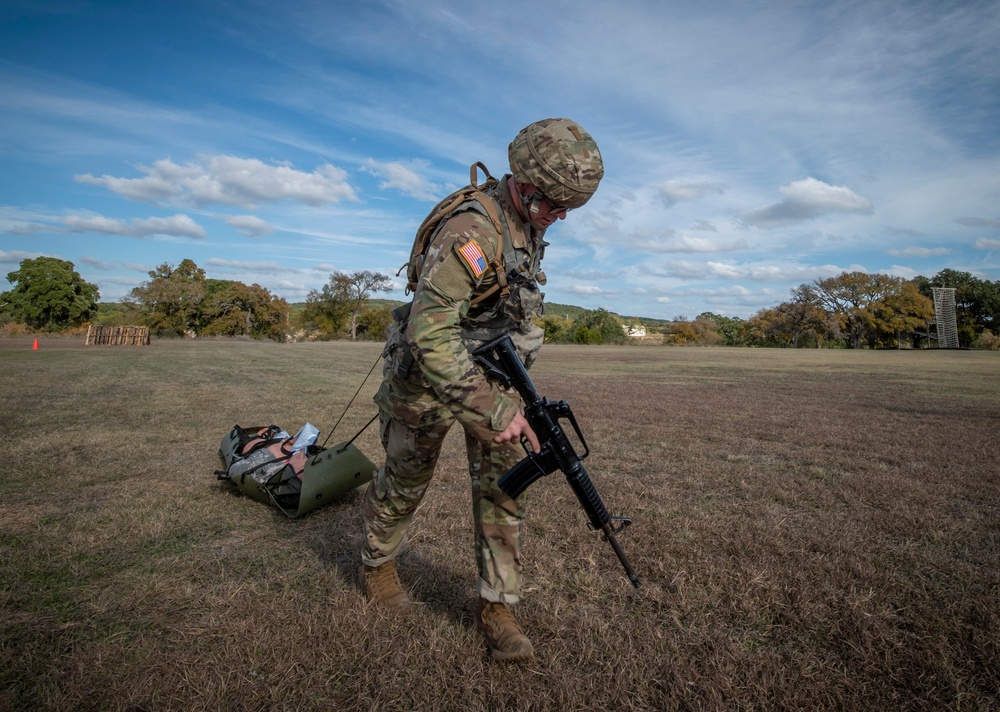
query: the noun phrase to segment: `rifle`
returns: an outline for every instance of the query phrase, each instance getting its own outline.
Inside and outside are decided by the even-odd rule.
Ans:
[[[511,499],[516,499],[536,480],[557,470],[562,471],[589,519],[590,528],[603,532],[604,539],[609,542],[633,585],[638,588],[641,582],[615,536],[632,522],[628,518],[610,516],[581,462],[589,453],[589,449],[567,401],[551,401],[539,395],[518,355],[509,335],[505,334],[472,351],[473,358],[485,369],[486,376],[493,379],[505,388],[514,388],[523,401],[525,418],[538,437],[541,450],[536,453],[530,452],[500,478],[498,485]],[[568,420],[583,448],[583,453],[579,455],[560,423],[561,420]]]

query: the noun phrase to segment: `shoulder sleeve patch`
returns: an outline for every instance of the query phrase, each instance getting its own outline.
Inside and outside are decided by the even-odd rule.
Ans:
[[[471,240],[464,245],[458,248],[458,253],[470,271],[473,277],[478,279],[486,270],[488,266],[485,256],[475,240]]]

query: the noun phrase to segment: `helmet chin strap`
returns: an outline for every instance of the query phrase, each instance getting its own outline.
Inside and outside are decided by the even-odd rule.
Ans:
[[[522,226],[528,230],[529,234],[533,231],[543,232],[542,228],[536,226],[531,220],[537,216],[540,210],[540,202],[543,196],[542,192],[536,187],[531,195],[525,195],[521,190],[520,185],[528,185],[517,182],[512,176],[513,186],[510,192],[514,196],[520,201],[521,207],[518,217],[521,221]]]
[[[532,220],[537,217],[540,210],[540,204],[542,197],[541,191],[537,187],[530,195],[526,195],[518,191],[519,197],[526,217],[523,223],[537,229]]]

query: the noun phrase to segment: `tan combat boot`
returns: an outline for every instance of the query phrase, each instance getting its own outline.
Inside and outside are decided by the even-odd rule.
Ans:
[[[510,661],[523,661],[533,659],[533,647],[530,641],[523,633],[519,625],[505,604],[491,602],[480,598],[477,616],[477,627],[484,636],[492,656],[495,660]]]
[[[362,565],[360,575],[366,596],[372,602],[379,606],[390,610],[405,611],[412,608],[412,604],[402,586],[398,576],[394,562],[391,560],[377,567]]]

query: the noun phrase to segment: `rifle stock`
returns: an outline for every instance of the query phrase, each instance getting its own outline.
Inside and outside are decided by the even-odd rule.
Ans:
[[[562,471],[586,514],[593,529],[602,531],[605,539],[609,542],[633,585],[639,587],[640,581],[629,560],[617,541],[616,534],[631,522],[626,518],[610,516],[581,462],[589,453],[585,440],[567,401],[552,401],[539,396],[509,336],[505,334],[475,350],[472,355],[484,368],[487,376],[496,380],[504,387],[516,390],[524,402],[524,416],[539,439],[540,449],[539,453],[529,453],[500,478],[498,485],[511,498],[516,499],[536,480],[557,470]],[[579,455],[560,423],[563,419],[570,423],[583,448],[583,453]],[[619,522],[617,529],[611,525],[614,520]]]

